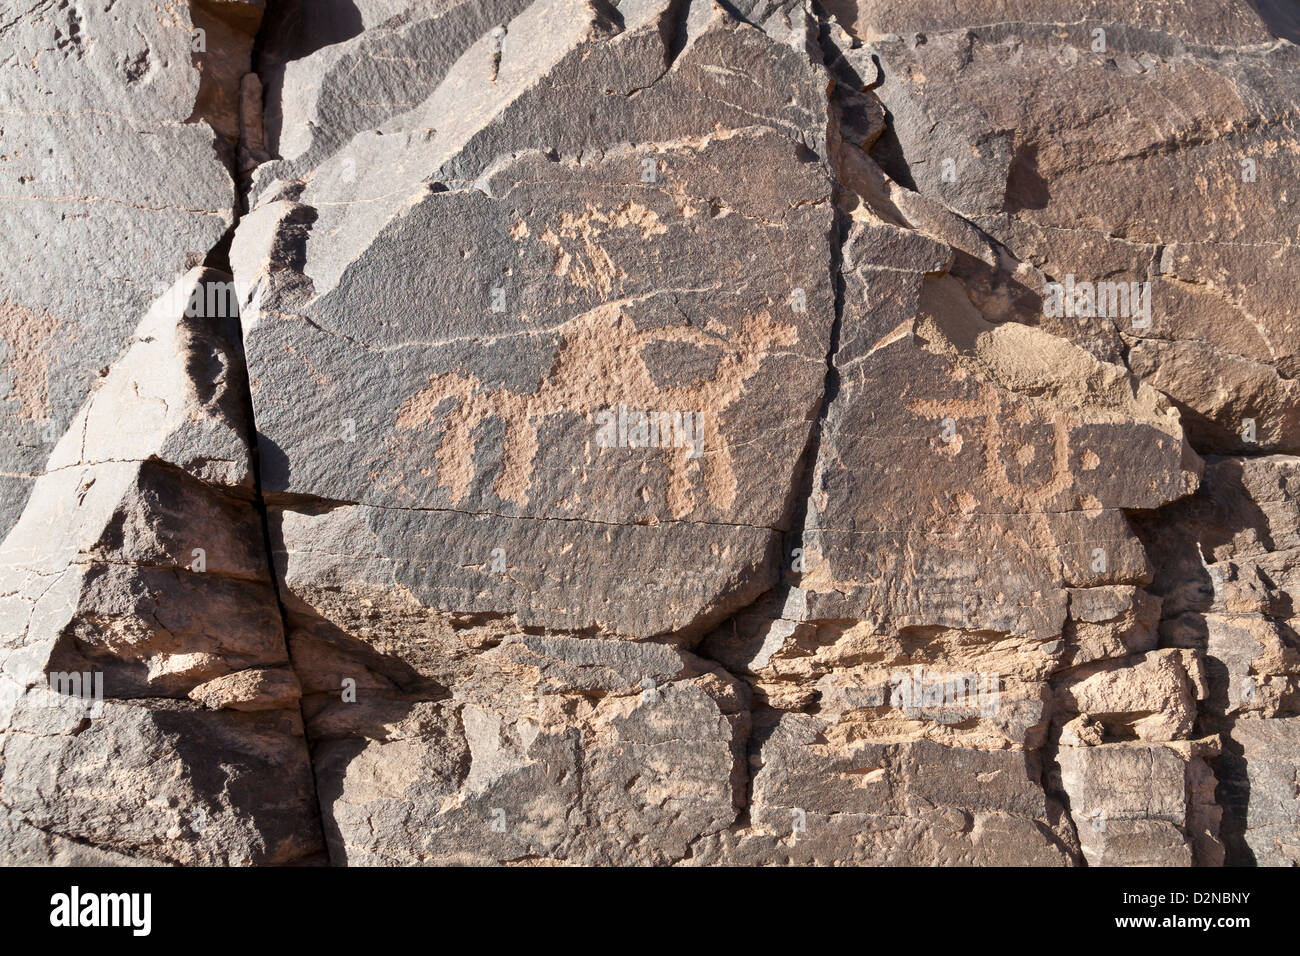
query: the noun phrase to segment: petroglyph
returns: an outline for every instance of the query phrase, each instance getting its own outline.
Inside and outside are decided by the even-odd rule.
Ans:
[[[0,358],[8,364],[13,376],[10,397],[17,400],[19,417],[38,424],[47,419],[50,413],[49,400],[49,357],[53,341],[63,323],[50,313],[3,301],[0,305],[0,338],[5,342],[5,353]]]
[[[1014,450],[1016,461],[1022,468],[1030,464],[1035,456],[1033,446],[1006,440],[1003,428],[1004,420],[1024,427],[1033,421],[1033,416],[1024,405],[1015,406],[1008,412],[1002,393],[988,383],[981,383],[979,397],[971,400],[942,401],[926,400],[908,403],[907,410],[933,420],[973,421],[984,448],[983,473],[987,488],[1002,500],[1026,511],[1043,509],[1072,483],[1068,423],[1058,418],[1052,420],[1053,434],[1051,475],[1036,485],[1014,481],[1008,472],[1004,454]],[[958,455],[966,440],[960,439],[951,443]]]
[[[578,287],[607,296],[625,275],[599,241],[604,234],[614,229],[638,229],[643,240],[667,232],[656,212],[630,200],[608,213],[602,212],[589,204],[582,214],[563,213],[554,227],[548,228],[538,235],[537,239],[555,249],[554,274],[564,277]],[[527,225],[523,224],[522,236],[528,235]]]
[[[691,488],[700,467],[709,504],[725,511],[735,500],[737,489],[730,446],[718,427],[726,411],[739,399],[773,347],[794,345],[799,337],[794,326],[778,323],[765,311],[748,318],[729,335],[692,326],[638,330],[618,302],[606,304],[564,323],[550,369],[531,393],[517,393],[505,388],[486,388],[477,377],[450,372],[431,376],[429,384],[400,407],[395,423],[399,432],[428,427],[439,417],[442,404],[452,398],[456,405],[442,416],[443,439],[436,454],[438,481],[456,503],[465,500],[472,481],[478,426],[490,418],[500,418],[506,426],[501,470],[493,489],[502,498],[523,506],[530,501],[539,430],[544,419],[567,411],[589,417],[622,403],[644,409],[702,410],[704,455],[698,461],[676,449],[643,449],[642,453],[664,455],[669,471],[666,499],[673,518],[684,518],[697,506]],[[688,344],[722,352],[712,378],[662,389],[656,384],[642,354],[646,345],[663,342]],[[597,449],[589,442],[586,454],[626,454],[627,450]]]

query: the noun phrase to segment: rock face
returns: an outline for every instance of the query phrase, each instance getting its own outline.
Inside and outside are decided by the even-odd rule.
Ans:
[[[119,4],[6,0],[0,6],[0,55],[5,65],[0,91],[0,207],[6,227],[0,231],[0,471],[0,534],[13,528],[58,438],[67,430],[99,373],[123,353],[139,317],[184,271],[204,263],[237,219],[239,201],[228,163],[240,138],[239,83],[250,67],[250,56],[265,0],[205,0]]]
[[[0,861],[116,864],[1283,865],[1300,863],[1300,354],[1296,24],[1266,3],[994,2],[619,0],[176,0],[111,11],[79,2],[0,9],[6,271],[0,277],[0,399],[6,429],[0,603]]]
[[[209,314],[204,292],[220,275],[197,269],[181,279],[140,321],[122,358],[95,387],[34,485],[31,500],[0,550],[5,586],[0,602],[4,746],[3,791],[9,854],[22,862],[69,855],[78,862],[110,862],[113,854],[174,863],[284,863],[321,853],[321,837],[299,705],[299,682],[292,671],[256,506],[237,317]]]

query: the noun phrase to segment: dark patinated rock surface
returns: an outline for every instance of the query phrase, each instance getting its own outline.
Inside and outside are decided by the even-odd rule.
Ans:
[[[1298,22],[1270,2],[838,0],[189,0],[161,4],[0,4],[0,210],[0,407],[7,450],[0,466],[0,860],[22,864],[1295,865],[1300,848],[1296,722],[1300,719],[1300,339],[1296,303]]]

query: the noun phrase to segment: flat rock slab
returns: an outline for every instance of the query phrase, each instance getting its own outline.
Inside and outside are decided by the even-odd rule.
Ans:
[[[241,225],[231,257],[243,286],[256,289],[244,313],[265,493],[272,504],[291,593],[322,579],[322,534],[340,547],[332,576],[383,588],[395,580],[432,608],[516,612],[521,624],[645,635],[688,627],[752,600],[775,582],[775,534],[791,524],[791,494],[822,398],[834,311],[831,182],[824,151],[824,76],[804,57],[717,9],[704,18],[693,9],[678,39],[662,37],[650,8],[628,7],[622,26],[580,18],[541,47],[516,47],[514,38],[555,4],[534,4],[508,24],[495,66],[475,42],[447,70],[422,103],[334,151],[295,198],[272,200]],[[295,513],[297,505],[340,509],[331,515]]]

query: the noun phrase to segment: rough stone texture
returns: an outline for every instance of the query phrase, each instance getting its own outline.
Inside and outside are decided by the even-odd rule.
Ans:
[[[1231,738],[1240,749],[1231,772],[1224,774],[1224,801],[1233,817],[1234,828],[1244,844],[1245,862],[1275,866],[1300,866],[1300,802],[1296,764],[1297,736],[1300,732],[1300,721],[1292,718],[1277,720],[1240,720],[1232,727]]]
[[[1295,344],[1300,333],[1293,298],[1300,211],[1294,186],[1299,172],[1293,78],[1300,52],[1292,42],[1274,42],[1268,26],[1247,4],[1224,0],[1192,4],[1102,0],[1093,4],[1019,3],[1014,11],[990,0],[956,14],[949,4],[863,3],[858,24],[873,36],[884,78],[875,91],[891,115],[893,139],[876,154],[896,180],[960,213],[1015,260],[1049,277],[1151,279],[1153,314],[1149,329],[1120,320],[1042,322],[1052,330],[1127,368],[1177,402],[1198,448],[1205,451],[1300,450],[1300,401]],[[980,306],[992,316],[1032,321],[1038,291],[970,262],[968,278]],[[1242,420],[1256,420],[1255,440],[1242,439]],[[1241,161],[1253,160],[1255,180],[1245,182]],[[1097,51],[1096,30],[1103,31],[1105,49]],[[945,158],[954,174],[944,179]]]
[[[1111,0],[829,0],[159,0],[130,7],[29,1],[0,8],[1,204],[14,224],[0,241],[0,401],[7,413],[0,571],[0,861],[24,863],[1220,866],[1299,863],[1300,327],[1295,304],[1298,20],[1274,3]],[[1124,283],[1097,314],[1056,314],[1056,283]]]
[[[68,842],[147,861],[189,864],[290,863],[319,856],[321,838],[300,710],[256,507],[247,426],[246,392],[236,318],[207,315],[198,305],[206,284],[229,277],[196,269],[154,305],[136,329],[124,356],[97,385],[53,452],[22,516],[0,547],[0,680],[3,741],[0,805],[14,842],[5,847],[19,861],[46,852],[54,862],[66,857]]]
[[[237,195],[226,161],[239,139],[238,92],[261,16],[264,0],[147,0],[119,4],[8,0],[0,4],[0,142],[0,209],[5,225],[0,237],[0,535],[12,529],[55,442],[66,431],[98,374],[124,352],[132,331],[147,307],[187,269],[201,264],[237,219]]]
[[[1207,696],[1200,706],[1199,725],[1222,739],[1222,753],[1217,760],[1218,802],[1223,806],[1223,838],[1229,864],[1295,865],[1298,858],[1296,718],[1300,713],[1300,614],[1295,600],[1300,594],[1300,459],[1282,455],[1208,457],[1203,486],[1197,494],[1144,517],[1140,525],[1150,553],[1159,556],[1152,589],[1163,595],[1162,643],[1204,654]]]
[[[1115,743],[1088,747],[1062,747],[1059,756],[1061,782],[1069,800],[1084,856],[1089,865],[1151,866],[1160,865],[1222,864],[1224,854],[1218,840],[1219,815],[1213,801],[1213,778],[1201,752],[1205,747],[1176,747]]]

